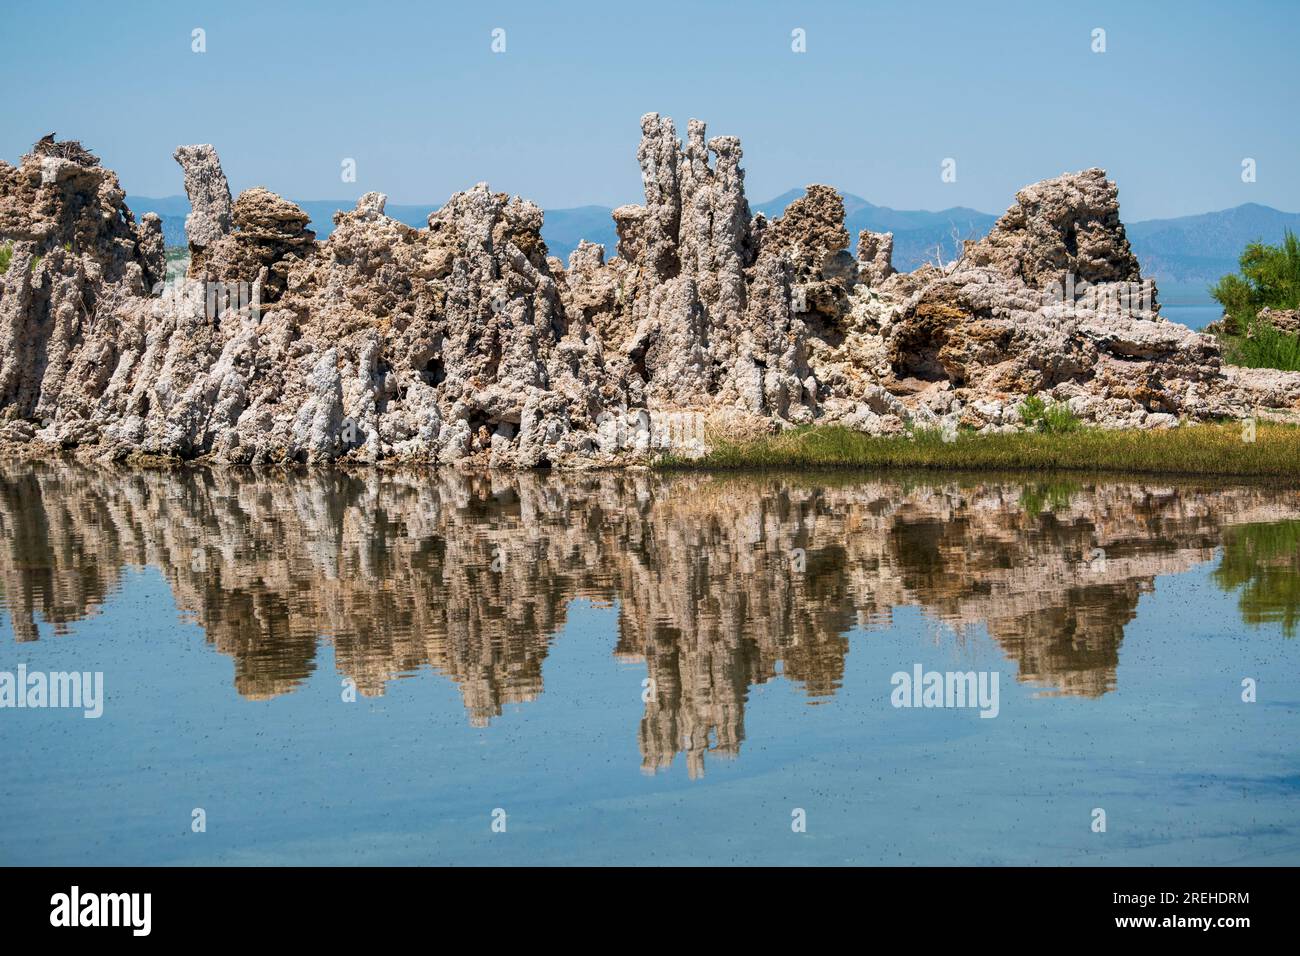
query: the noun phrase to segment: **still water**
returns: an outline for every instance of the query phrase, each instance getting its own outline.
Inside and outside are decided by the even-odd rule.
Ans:
[[[1170,321],[1185,325],[1194,330],[1202,330],[1208,325],[1222,318],[1224,309],[1209,293],[1210,283],[1168,283],[1162,282],[1158,286],[1162,317]]]
[[[0,465],[0,673],[102,673],[103,715],[35,706],[0,708],[0,864],[454,863],[1300,864],[1300,491],[1259,486],[1131,480],[688,474],[259,476],[220,471],[140,472],[54,463]],[[899,706],[898,678],[921,670],[997,681],[996,716],[970,706]]]

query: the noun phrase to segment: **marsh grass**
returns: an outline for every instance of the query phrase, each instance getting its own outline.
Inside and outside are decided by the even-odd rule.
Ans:
[[[750,442],[720,444],[700,459],[668,457],[657,462],[663,468],[733,469],[828,468],[1006,471],[1025,470],[1162,474],[1169,475],[1263,477],[1300,480],[1300,426],[1260,422],[1253,442],[1245,442],[1240,423],[1191,425],[1165,430],[1105,430],[1081,427],[1064,433],[1029,431],[990,435],[962,434],[945,436],[937,431],[918,430],[910,436],[874,437],[839,426],[801,427]]]
[[[1248,334],[1239,336],[1224,336],[1225,360],[1234,365],[1252,368],[1269,368],[1290,371],[1300,371],[1300,335],[1292,334],[1279,330],[1267,321],[1256,319],[1250,325]]]

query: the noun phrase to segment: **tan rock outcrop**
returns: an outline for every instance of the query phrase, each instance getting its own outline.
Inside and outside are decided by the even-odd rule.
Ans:
[[[1101,168],[1093,168],[1027,186],[1017,194],[1015,204],[996,222],[988,236],[974,243],[963,256],[971,265],[991,267],[1009,277],[1022,279],[1030,288],[1041,289],[1052,283],[1064,283],[1068,274],[1074,274],[1078,283],[1141,282],[1140,266],[1131,249],[1119,214],[1118,189]]]
[[[916,425],[1007,430],[1020,427],[1017,405],[1032,393],[1067,402],[1084,420],[1111,427],[1155,427],[1270,408],[1290,416],[1300,407],[1300,374],[1225,368],[1215,339],[1162,320],[1153,284],[1143,282],[1120,220],[1116,187],[1096,168],[1029,186],[986,238],[968,245],[957,262],[895,274],[890,234],[863,234],[857,261],[849,254],[842,198],[828,186],[814,184],[775,221],[750,214],[738,141],[692,120],[681,143],[671,119],[643,116],[638,150],[645,204],[617,208],[618,255],[584,242],[565,264],[547,254],[539,206],[480,185],[452,197],[418,230],[384,216],[385,196],[370,192],[318,243],[302,208],[262,188],[249,189],[234,200],[211,145],[177,149],[191,203],[189,282],[159,290],[164,268],[160,223],[149,215],[136,226],[114,177],[79,145],[44,140],[18,167],[0,165],[0,242],[12,251],[0,292],[0,441],[76,448],[109,459],[141,454],[253,464],[401,460],[514,467],[607,465],[644,461],[666,446],[690,455],[720,436],[824,421],[891,435]]]
[[[173,155],[184,172],[184,186],[192,211],[187,215],[185,227],[192,257],[201,257],[204,249],[228,234],[232,226],[232,201],[228,183],[214,148],[209,144],[179,146]]]

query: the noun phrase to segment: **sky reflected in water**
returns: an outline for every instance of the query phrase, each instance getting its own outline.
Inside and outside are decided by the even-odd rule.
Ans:
[[[337,474],[265,477],[199,470],[140,472],[64,464],[0,464],[0,671],[103,671],[107,698],[102,719],[52,709],[0,709],[0,744],[11,768],[0,788],[0,862],[17,863],[691,863],[1300,863],[1297,610],[1300,606],[1300,492],[1254,485],[839,476]],[[894,708],[892,674],[924,670],[999,673],[1001,701],[995,720],[968,708]],[[1242,679],[1257,681],[1258,702],[1242,702]],[[192,809],[205,811],[207,832],[191,831]],[[1106,809],[1106,833],[1090,828],[1097,807]],[[506,833],[490,829],[495,809],[505,811]],[[796,809],[808,819],[806,833],[790,828]]]

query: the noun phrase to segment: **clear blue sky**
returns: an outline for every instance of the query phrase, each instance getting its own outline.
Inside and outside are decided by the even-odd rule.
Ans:
[[[1104,166],[1118,182],[1126,220],[1196,213],[1250,201],[1300,211],[1300,145],[1295,72],[1300,40],[1300,3],[1102,2],[715,3],[666,0],[643,4],[370,2],[70,3],[46,0],[10,6],[0,17],[0,156],[12,163],[47,131],[82,140],[117,170],[128,193],[159,196],[183,191],[171,152],[178,143],[213,142],[236,191],[257,184],[300,199],[351,198],[376,188],[398,203],[435,203],[479,180],[553,208],[640,200],[635,153],[640,115],[652,110],[674,117],[683,136],[690,116],[743,140],[750,200],[763,201],[792,187],[823,181],[884,206],[937,209],[959,204],[1000,213],[1023,184],[1090,165]],[[1257,183],[1241,182],[1242,158],[1257,160]],[[357,183],[340,181],[343,158],[357,160]],[[957,159],[957,182],[941,183],[940,163]],[[191,30],[206,30],[207,53],[191,52]],[[506,30],[506,53],[491,53],[491,30]],[[790,33],[806,29],[807,53],[792,53]],[[1107,52],[1091,52],[1091,31],[1105,28]]]

